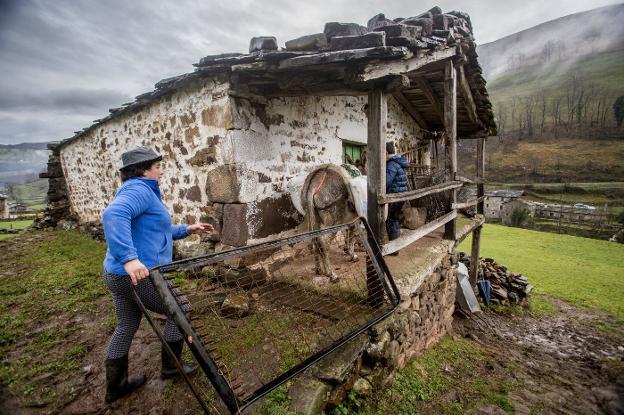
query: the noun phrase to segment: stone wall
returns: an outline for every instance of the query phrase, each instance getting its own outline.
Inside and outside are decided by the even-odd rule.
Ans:
[[[102,211],[112,199],[120,183],[118,171],[121,153],[137,145],[149,146],[164,155],[161,185],[164,202],[172,213],[175,223],[209,222],[217,228],[214,233],[201,239],[195,235],[175,244],[182,256],[199,255],[220,248],[217,244],[239,246],[296,227],[302,219],[290,201],[287,184],[293,177],[306,174],[322,163],[342,163],[342,144],[344,140],[365,145],[367,138],[367,96],[309,96],[251,100],[230,95],[229,84],[225,76],[197,80],[135,112],[127,112],[98,125],[73,141],[61,145],[59,153],[64,175],[57,177],[68,184],[64,194],[74,216],[82,223],[98,222]],[[422,137],[414,121],[393,97],[389,96],[387,132],[389,141],[402,141]]]
[[[369,396],[375,388],[380,388],[392,382],[398,370],[402,369],[410,358],[418,355],[437,342],[450,331],[455,308],[457,256],[453,255],[445,255],[432,273],[427,274],[424,280],[409,294],[401,292],[402,302],[391,316],[340,349],[296,380],[290,389],[291,409],[299,414],[316,414],[337,407],[351,390],[362,396]]]

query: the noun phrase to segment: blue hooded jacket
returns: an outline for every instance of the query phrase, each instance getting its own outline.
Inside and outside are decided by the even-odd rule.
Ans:
[[[406,170],[410,163],[400,155],[394,155],[386,161],[386,193],[396,193],[405,192],[408,190],[408,186]]]
[[[103,263],[105,270],[110,273],[120,275],[128,275],[122,265],[131,260],[138,258],[148,269],[160,264],[172,261],[173,251],[173,240],[189,237],[186,224],[172,226],[171,217],[161,199],[160,191],[157,180],[137,177],[126,180],[118,190],[113,200],[102,214],[102,219],[107,248],[106,256]]]

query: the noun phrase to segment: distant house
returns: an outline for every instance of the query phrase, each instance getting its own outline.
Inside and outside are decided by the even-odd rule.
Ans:
[[[486,219],[502,219],[501,214],[504,204],[512,200],[517,199],[522,196],[524,192],[521,190],[513,190],[501,189],[499,190],[485,191],[484,211]]]
[[[527,214],[526,221],[530,223],[534,220],[536,210],[539,204],[537,203],[520,198],[515,198],[501,204],[500,214],[499,216],[502,223],[508,226],[515,225],[525,225],[528,223],[514,224],[512,221],[512,216],[514,211],[519,210],[526,210]]]
[[[9,218],[9,213],[8,198],[6,195],[0,194],[0,219],[5,219]]]
[[[28,206],[26,204],[22,203],[13,203],[8,206],[8,210],[11,214],[20,213],[26,212],[28,210]]]

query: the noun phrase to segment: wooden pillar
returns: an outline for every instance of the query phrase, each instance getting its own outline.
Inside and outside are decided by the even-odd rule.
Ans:
[[[378,203],[378,195],[385,195],[386,139],[387,111],[387,101],[384,92],[379,89],[371,91],[368,95],[368,126],[367,149],[367,218],[372,230],[374,236],[380,246],[383,245],[385,233],[384,206]]]
[[[480,198],[484,195],[484,175],[485,153],[485,138],[479,138],[477,144],[476,174],[478,179],[477,182],[477,197]],[[480,201],[477,206],[477,213],[484,214],[484,201]]]
[[[475,286],[477,282],[477,278],[479,271],[480,236],[481,234],[482,226],[478,226],[473,232],[472,237],[470,270],[469,271],[469,278],[471,286]]]
[[[457,173],[457,78],[455,66],[450,59],[445,66],[444,97],[444,115],[445,137],[445,149],[447,173],[446,178],[447,181],[455,180]],[[446,224],[444,236],[445,239],[456,240],[456,220],[454,219]],[[450,193],[448,208],[449,213],[452,209],[452,204],[456,202],[457,191],[454,188]]]
[[[475,286],[476,284],[480,268],[479,264],[480,248],[480,238],[482,229],[481,225],[474,230],[472,235],[471,258],[470,280],[471,286]],[[477,188],[477,197],[481,198],[484,194],[484,174],[485,152],[485,138],[479,138],[477,142],[477,158],[476,162]],[[477,205],[477,214],[484,214],[484,201],[479,201]]]

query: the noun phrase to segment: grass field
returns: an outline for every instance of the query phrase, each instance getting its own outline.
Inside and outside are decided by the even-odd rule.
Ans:
[[[624,321],[624,245],[597,240],[535,231],[489,224],[484,227],[481,242],[481,256],[492,257],[499,263],[506,264],[513,272],[521,272],[527,276],[531,284],[535,285],[537,292],[557,297],[574,304],[603,310]],[[470,252],[470,236],[459,246],[458,250]]]

